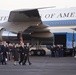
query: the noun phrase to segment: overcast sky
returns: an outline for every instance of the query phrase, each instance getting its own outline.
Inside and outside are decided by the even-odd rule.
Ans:
[[[0,0],[0,10],[11,10],[20,9],[33,8],[47,7],[55,6],[59,8],[59,7],[63,8],[62,7],[66,8],[64,7],[76,7],[76,0]]]

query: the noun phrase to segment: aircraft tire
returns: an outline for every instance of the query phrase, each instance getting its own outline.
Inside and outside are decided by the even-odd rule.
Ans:
[[[37,56],[41,56],[41,50],[37,50]]]
[[[31,50],[30,54],[31,52],[31,56],[35,56],[36,54],[36,50]]]
[[[44,51],[42,48],[41,53],[41,55],[44,56],[46,55],[45,49]]]

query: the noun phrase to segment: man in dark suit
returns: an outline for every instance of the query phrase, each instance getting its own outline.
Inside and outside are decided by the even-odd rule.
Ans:
[[[24,48],[24,43],[21,43],[21,45],[19,49],[20,57],[19,65],[20,64],[21,66],[21,62],[23,65],[24,56],[25,46]]]
[[[29,59],[29,51],[30,47],[29,43],[26,43],[26,48],[24,52],[24,58],[23,65],[27,64],[26,63],[27,60],[30,66],[31,64],[31,63]]]
[[[5,64],[6,66],[6,60],[7,56],[8,48],[6,44],[6,41],[3,41],[3,43],[1,47],[1,51],[2,57],[2,65]]]
[[[0,64],[2,60],[1,48],[1,43],[0,45]]]

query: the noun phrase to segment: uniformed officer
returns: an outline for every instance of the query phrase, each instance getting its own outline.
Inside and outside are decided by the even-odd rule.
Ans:
[[[24,58],[23,65],[26,65],[26,61],[28,61],[29,65],[31,65],[31,63],[29,59],[29,51],[30,47],[29,43],[26,43],[26,49],[24,53],[25,54]]]
[[[19,48],[20,59],[19,63],[21,66],[21,62],[23,65],[24,56],[25,46],[24,48],[24,43],[21,43],[21,46]]]

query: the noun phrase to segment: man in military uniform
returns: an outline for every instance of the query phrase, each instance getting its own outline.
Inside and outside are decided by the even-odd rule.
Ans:
[[[21,66],[21,62],[23,65],[24,56],[25,46],[24,48],[24,43],[21,43],[21,46],[19,48],[20,59],[19,63]]]
[[[29,43],[26,43],[26,50],[24,52],[24,56],[25,54],[24,58],[23,65],[26,65],[26,61],[28,61],[29,65],[31,65],[31,63],[29,59],[29,51],[30,47]]]

